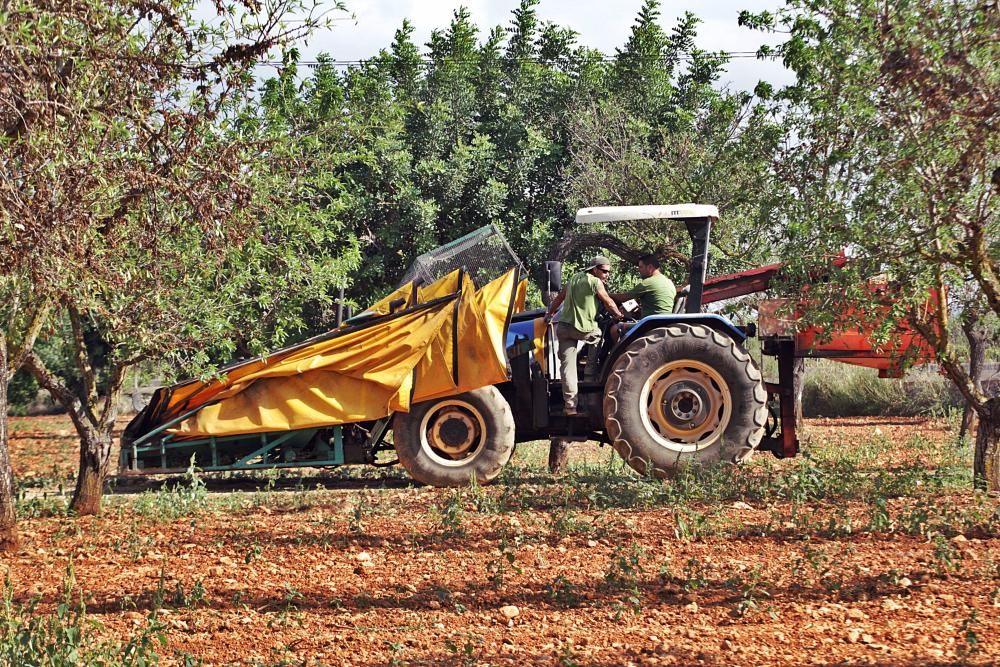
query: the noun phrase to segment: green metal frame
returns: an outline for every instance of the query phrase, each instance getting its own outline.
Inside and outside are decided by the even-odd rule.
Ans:
[[[155,445],[139,446],[139,440],[131,444],[131,464],[128,470],[133,472],[168,471],[181,469],[167,467],[167,452],[171,450],[190,449],[196,454],[199,449],[207,448],[211,461],[209,465],[198,464],[199,468],[206,471],[243,470],[338,465],[343,465],[345,461],[342,425],[329,427],[333,433],[330,444],[332,448],[332,457],[305,461],[250,463],[255,459],[262,457],[277,447],[299,437],[309,438],[321,429],[313,428],[288,431],[183,440],[176,440],[173,435],[168,435]],[[234,463],[219,465],[219,445],[254,442],[258,447]],[[140,455],[159,454],[160,468],[137,468]]]

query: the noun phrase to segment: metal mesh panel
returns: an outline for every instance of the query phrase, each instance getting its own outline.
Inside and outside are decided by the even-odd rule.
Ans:
[[[477,289],[515,266],[524,269],[520,260],[507,243],[500,231],[494,224],[476,230],[458,239],[419,256],[408,269],[400,283],[402,285],[415,279],[429,283],[457,269],[463,269],[472,279]]]

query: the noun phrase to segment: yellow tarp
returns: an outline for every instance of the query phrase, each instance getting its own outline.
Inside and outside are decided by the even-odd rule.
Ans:
[[[408,411],[411,403],[459,393],[508,380],[504,333],[515,302],[524,300],[525,281],[516,284],[517,270],[512,270],[477,291],[468,276],[456,271],[418,290],[418,303],[441,299],[439,303],[394,316],[355,331],[281,351],[263,359],[233,368],[221,379],[210,382],[194,382],[175,387],[158,423],[162,423],[216,400],[169,431],[181,437],[236,435],[333,425],[377,419],[396,411]],[[412,288],[406,285],[369,308],[374,313],[387,314],[391,300],[412,296]]]

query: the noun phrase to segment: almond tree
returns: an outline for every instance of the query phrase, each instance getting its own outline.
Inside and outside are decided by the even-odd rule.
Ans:
[[[295,0],[247,1],[224,7],[206,23],[194,18],[195,1],[32,0],[6,9],[0,16],[0,204],[0,307],[5,317],[0,343],[0,386],[22,362],[68,412],[81,438],[80,469],[71,507],[80,514],[97,513],[110,460],[112,431],[127,372],[141,361],[162,359],[189,369],[235,349],[234,334],[258,331],[262,320],[279,336],[294,328],[298,315],[285,309],[284,292],[321,298],[331,280],[342,278],[344,262],[311,262],[310,248],[326,233],[313,214],[292,201],[302,197],[294,185],[295,156],[282,154],[274,137],[263,137],[249,115],[254,63],[275,48],[307,35],[320,19],[313,6]],[[64,326],[71,332],[76,370],[71,378],[58,375],[31,349],[34,339]],[[12,536],[11,487],[5,427],[0,428],[0,530]],[[5,392],[0,392],[0,423],[6,424]]]
[[[879,335],[889,335],[892,319],[874,306],[866,281],[879,276],[896,299],[890,314],[904,317],[932,343],[939,363],[978,415],[975,475],[1000,491],[1000,397],[988,394],[971,378],[947,334],[953,313],[961,311],[947,297],[949,286],[969,285],[988,313],[1000,314],[1000,218],[997,200],[1000,177],[1000,14],[996,0],[941,2],[937,0],[789,0],[779,13],[741,14],[742,23],[767,30],[788,32],[789,38],[777,51],[798,78],[777,97],[784,104],[796,141],[780,156],[779,175],[788,188],[776,214],[786,221],[786,257],[803,276],[820,269],[830,275],[830,283],[814,287],[816,323],[831,322],[846,304],[881,320]],[[846,247],[854,258],[843,270],[828,272],[830,257]]]

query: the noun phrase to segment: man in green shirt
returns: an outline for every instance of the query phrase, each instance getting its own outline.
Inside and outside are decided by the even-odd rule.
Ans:
[[[633,288],[626,292],[610,295],[619,304],[630,299],[636,299],[639,303],[642,317],[660,314],[669,314],[673,311],[673,307],[676,295],[676,288],[672,281],[660,272],[660,262],[654,254],[646,254],[638,259],[638,269],[641,279]],[[619,324],[611,330],[611,336],[616,342],[630,326],[625,324]]]
[[[596,319],[598,309],[597,300],[601,301],[612,315],[621,320],[624,316],[605,288],[604,282],[610,274],[610,262],[605,256],[595,256],[587,269],[571,277],[565,286],[552,301],[545,316],[546,321],[551,321],[561,304],[563,308],[556,326],[565,415],[577,415],[577,395],[578,391],[577,364],[578,342],[596,343],[599,338],[600,332]]]

